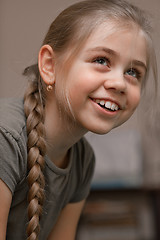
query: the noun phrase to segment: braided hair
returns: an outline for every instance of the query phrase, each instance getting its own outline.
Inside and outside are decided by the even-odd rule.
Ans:
[[[27,229],[28,240],[33,240],[37,239],[40,229],[39,221],[42,214],[42,208],[44,201],[45,196],[44,192],[45,182],[43,171],[45,165],[44,162],[44,156],[46,152],[45,134],[44,127],[44,111],[39,92],[38,81],[30,81],[30,82],[24,97],[24,110],[27,120],[27,131],[28,139],[27,143],[28,151],[28,167],[29,171],[28,178],[28,183],[29,187],[28,198],[29,205],[28,206],[28,213],[29,223]]]

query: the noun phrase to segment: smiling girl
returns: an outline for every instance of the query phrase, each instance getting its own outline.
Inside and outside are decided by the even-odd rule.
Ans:
[[[104,134],[128,120],[138,105],[140,100],[142,88],[145,84],[150,66],[152,46],[148,21],[142,11],[122,0],[88,0],[73,5],[62,12],[51,25],[39,52],[38,63],[25,69],[24,74],[28,76],[30,81],[23,100],[5,99],[0,101],[0,210],[0,240],[19,240],[24,239],[33,240],[37,239],[42,240],[71,240],[75,239],[77,224],[86,199],[89,193],[90,185],[95,165],[94,154],[89,144],[83,136],[89,131],[99,134]]]

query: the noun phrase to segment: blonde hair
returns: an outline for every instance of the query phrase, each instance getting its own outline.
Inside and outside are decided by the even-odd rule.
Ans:
[[[80,48],[95,28],[97,26],[107,20],[114,20],[118,23],[133,23],[142,29],[145,35],[148,45],[149,52],[148,53],[148,69],[150,64],[151,50],[153,51],[151,36],[151,29],[145,13],[138,8],[122,0],[87,0],[74,4],[66,9],[53,21],[43,42],[43,44],[49,44],[57,55],[61,58],[66,51],[70,50],[69,58],[71,58]],[[33,240],[38,239],[40,228],[39,222],[42,212],[42,208],[44,200],[44,195],[45,180],[43,174],[43,170],[45,165],[44,158],[46,151],[46,147],[44,125],[44,114],[46,94],[46,87],[41,79],[37,64],[34,65],[25,69],[24,74],[30,78],[30,82],[25,94],[24,101],[24,109],[27,121],[28,147],[28,167],[29,171],[28,178],[29,189],[28,198],[29,205],[28,210],[29,223],[27,228],[28,240]],[[156,66],[154,71],[156,72]]]

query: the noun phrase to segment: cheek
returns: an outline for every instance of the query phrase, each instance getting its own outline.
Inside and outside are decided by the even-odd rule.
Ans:
[[[84,76],[83,78],[77,73],[78,74],[73,76],[68,79],[68,83],[66,85],[66,89],[68,93],[70,99],[73,100],[74,98],[74,101],[78,101],[82,100],[82,99],[87,92],[87,78],[85,82],[84,78],[85,80]]]
[[[96,74],[94,70],[93,70],[91,66],[86,63],[82,64],[80,64],[75,67],[72,70],[67,78],[69,81],[69,85],[67,86],[77,91],[78,91],[78,89],[86,93],[92,91],[96,88],[96,85],[98,88],[98,79],[100,79],[100,76]]]
[[[133,110],[134,111],[137,107],[139,104],[141,96],[141,90],[139,87],[138,89],[134,89],[136,90],[132,92],[135,94],[132,94],[132,96],[130,100],[130,105]]]

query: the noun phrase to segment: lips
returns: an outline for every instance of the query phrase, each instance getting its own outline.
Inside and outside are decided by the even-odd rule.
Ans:
[[[104,108],[110,111],[117,111],[121,109],[119,105],[120,104],[118,104],[115,102],[110,100],[96,99],[92,99],[93,101],[97,103],[97,104],[103,108]]]

